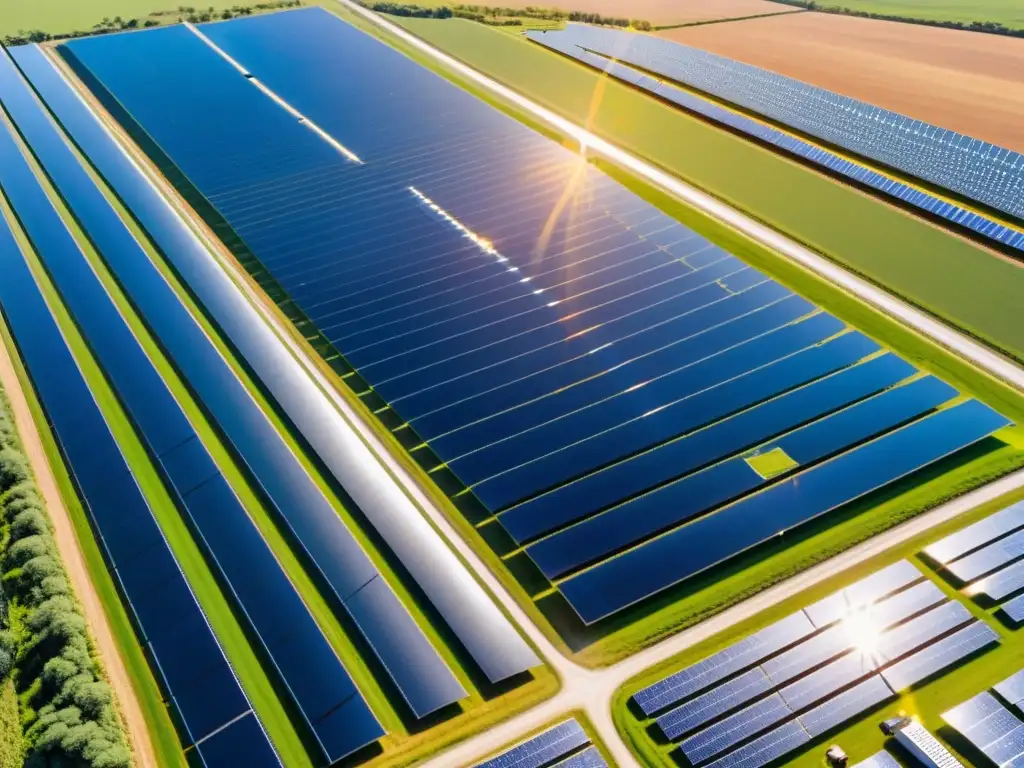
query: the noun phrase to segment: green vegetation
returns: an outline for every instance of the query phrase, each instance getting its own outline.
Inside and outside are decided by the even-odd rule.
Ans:
[[[24,765],[23,744],[19,714],[18,702],[13,677],[9,677],[0,687],[0,768],[20,768]]]
[[[144,10],[133,15],[129,10],[124,17],[119,12],[119,8],[153,8],[135,0],[106,0],[101,11],[94,8],[101,3],[70,4],[66,13],[53,13],[64,6],[64,0],[40,3],[29,0],[14,0],[13,16],[8,13],[0,23],[0,35],[5,45],[12,46],[55,39],[75,38],[148,28],[185,21],[199,23],[227,19],[302,5],[300,0],[270,0],[252,5],[245,5],[214,0],[219,4],[200,8],[182,5],[172,10]],[[98,14],[109,8],[116,15],[99,18]]]
[[[629,703],[630,697],[637,691],[739,640],[777,620],[902,558],[910,558],[951,597],[963,600],[972,613],[988,622],[1002,636],[1000,646],[941,676],[838,732],[819,740],[785,765],[816,768],[821,765],[821,755],[828,744],[838,743],[846,749],[854,763],[881,749],[885,739],[876,727],[878,721],[901,710],[918,715],[927,727],[937,732],[942,728],[941,713],[1003,679],[1024,666],[1024,643],[986,610],[960,595],[917,556],[925,546],[1024,497],[1024,491],[1017,491],[934,528],[877,557],[872,558],[840,574],[804,591],[777,602],[755,616],[644,672],[624,685],[613,699],[613,717],[625,741],[646,766],[672,768],[677,765],[669,755],[670,747],[652,738],[647,729],[650,724]],[[967,765],[977,764],[969,755],[960,755]],[[964,746],[955,740],[949,743],[956,749]],[[941,736],[946,738],[949,729],[943,729]]]
[[[580,22],[646,31],[653,29],[652,24],[645,20],[603,16],[599,14],[579,11],[570,11],[534,6],[516,7],[494,6],[472,4],[448,3],[443,0],[422,0],[416,4],[388,2],[360,2],[363,6],[379,13],[408,18],[431,18],[436,19],[459,18],[486,24],[495,27],[528,27],[538,29],[560,28],[566,21]]]
[[[799,466],[798,462],[793,459],[781,448],[774,448],[769,451],[745,457],[745,460],[750,467],[764,478],[768,479],[786,472]]]
[[[1017,322],[1020,295],[1024,295],[1024,271],[1019,265],[751,143],[690,116],[516,36],[496,34],[493,30],[458,20],[399,19],[399,23],[436,46],[555,111],[678,176],[939,317],[1018,359],[1024,359],[1024,324]]]
[[[128,768],[132,759],[110,690],[93,655],[85,621],[66,576],[48,519],[27,461],[22,453],[5,401],[0,401],[0,503],[3,507],[0,528],[4,592],[0,604],[0,678],[4,683],[4,694],[0,706],[3,721],[10,722],[9,680],[16,691],[20,724],[23,731],[26,766],[77,765],[98,768]],[[14,749],[4,740],[5,761]]]
[[[819,11],[901,22],[943,27],[1003,35],[1024,36],[1024,6],[1016,0],[772,0],[779,3]]]

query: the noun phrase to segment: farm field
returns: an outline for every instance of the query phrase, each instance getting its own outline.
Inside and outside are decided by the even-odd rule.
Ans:
[[[90,29],[105,18],[142,19],[155,15],[166,21],[177,21],[179,6],[196,6],[203,10],[210,8],[219,11],[240,5],[251,4],[237,0],[204,0],[200,3],[175,3],[164,0],[99,0],[95,2],[81,2],[77,0],[7,0],[0,21],[0,37],[16,34],[20,31],[39,30],[50,33],[62,33]]]
[[[670,768],[679,764],[669,755],[673,746],[652,738],[648,729],[652,724],[630,700],[636,692],[863,578],[906,558],[945,596],[965,606],[973,618],[981,621],[998,635],[998,644],[920,685],[879,707],[818,739],[782,762],[796,768],[810,768],[821,765],[821,754],[829,744],[838,743],[850,753],[851,763],[862,760],[883,748],[886,740],[877,727],[878,722],[901,711],[920,718],[923,724],[955,752],[965,743],[941,720],[941,714],[1009,676],[1024,666],[1024,645],[1020,627],[1014,630],[1000,618],[992,607],[979,603],[960,591],[921,554],[925,547],[1024,498],[1024,493],[1014,492],[914,538],[887,553],[864,562],[838,576],[782,601],[750,620],[706,641],[671,660],[647,670],[621,688],[616,694],[613,712],[616,724],[627,743],[644,764],[656,768]],[[978,765],[973,753],[957,753],[966,765]]]
[[[667,26],[781,13],[793,10],[767,0],[557,0],[549,5],[568,11],[576,10],[614,17],[624,17],[647,20],[656,26]]]
[[[861,100],[1012,149],[1024,150],[1024,136],[1018,128],[1024,119],[1024,82],[1015,74],[1024,71],[1024,39],[820,13],[807,13],[658,32],[665,38],[768,69]]]
[[[693,184],[771,224],[792,237],[1017,358],[1024,358],[1024,330],[1011,321],[1024,282],[1024,271],[1019,266],[832,181],[605,78],[525,41],[465,22],[404,19],[403,26],[451,54],[547,106],[673,172]]]
[[[954,21],[968,24],[975,21],[1000,23],[1012,29],[1024,29],[1024,7],[1016,0],[823,0],[817,4],[823,8],[848,8],[855,11],[937,21]]]

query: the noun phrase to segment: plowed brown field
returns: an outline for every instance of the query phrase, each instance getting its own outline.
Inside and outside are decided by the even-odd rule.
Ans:
[[[1018,151],[1024,151],[1024,39],[817,13],[803,13],[769,18],[670,30],[660,33],[664,37],[759,66]]]
[[[533,2],[532,5],[549,5],[567,10],[583,11],[607,16],[646,20],[657,26],[666,26],[696,22],[771,14],[795,10],[788,6],[763,0],[549,0],[549,2]]]

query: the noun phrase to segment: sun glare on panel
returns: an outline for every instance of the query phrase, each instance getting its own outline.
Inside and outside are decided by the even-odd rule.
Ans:
[[[879,649],[881,634],[881,629],[873,616],[873,612],[870,607],[853,608],[842,620],[842,625],[853,647],[866,661],[870,661],[872,666],[876,666],[879,659]]]

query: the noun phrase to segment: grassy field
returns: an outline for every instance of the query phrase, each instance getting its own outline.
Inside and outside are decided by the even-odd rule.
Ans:
[[[90,29],[105,18],[113,19],[118,16],[126,20],[136,18],[142,20],[150,16],[165,22],[178,20],[178,6],[196,7],[201,10],[212,8],[219,11],[240,5],[252,5],[259,0],[204,0],[197,2],[186,0],[176,3],[165,0],[5,0],[3,14],[0,18],[0,36],[16,34],[20,31],[40,30],[53,34]]]
[[[677,764],[669,755],[670,747],[655,741],[647,730],[649,723],[638,719],[628,700],[636,691],[673,673],[842,587],[902,558],[910,558],[950,596],[962,600],[975,615],[987,621],[1001,636],[1000,646],[943,675],[845,728],[816,741],[798,756],[784,764],[806,768],[816,768],[822,764],[821,755],[828,744],[839,743],[850,755],[851,763],[862,760],[882,748],[885,739],[876,727],[878,721],[901,710],[918,715],[929,728],[936,732],[955,748],[964,746],[957,738],[951,739],[939,716],[953,706],[978,693],[1024,666],[1024,643],[1018,632],[1008,629],[989,611],[964,598],[916,555],[927,545],[1024,497],[1024,491],[1019,491],[1002,499],[986,504],[957,519],[936,528],[888,552],[777,604],[753,618],[694,647],[685,653],[648,670],[622,687],[614,697],[613,716],[627,743],[646,765],[668,768],[676,768]],[[967,765],[979,764],[968,754],[962,755]]]
[[[1015,0],[819,0],[818,5],[822,8],[835,7],[870,13],[937,21],[950,21],[966,23],[977,21],[997,22],[1014,29],[1024,29],[1024,5]]]
[[[777,155],[708,125],[515,36],[501,34],[482,26],[460,20],[400,19],[400,23],[433,44],[565,116],[649,160],[919,306],[1017,358],[1024,358],[1024,324],[1014,321],[1024,287],[1024,268]]]

